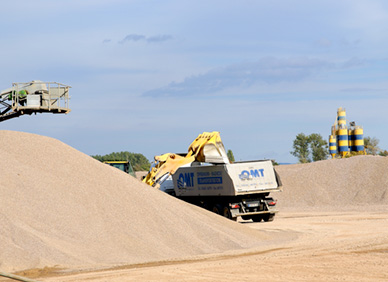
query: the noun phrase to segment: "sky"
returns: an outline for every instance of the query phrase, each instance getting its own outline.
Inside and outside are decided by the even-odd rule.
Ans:
[[[154,156],[169,152],[184,153],[198,134],[207,131],[219,131],[225,148],[232,151],[236,160],[273,159],[281,163],[297,163],[297,159],[290,154],[296,135],[317,133],[328,139],[338,108],[345,107],[348,120],[364,127],[364,135],[377,138],[382,149],[388,149],[388,132],[385,128],[388,116],[388,1],[374,0],[311,1],[307,0],[281,1],[242,0],[238,1],[134,0],[56,0],[14,0],[1,2],[0,33],[0,89],[10,88],[13,82],[28,82],[33,80],[52,81],[70,85],[70,113],[66,115],[41,114],[21,117],[2,122],[0,129],[28,132],[55,138],[88,155],[100,155],[122,151],[141,153],[151,161]]]

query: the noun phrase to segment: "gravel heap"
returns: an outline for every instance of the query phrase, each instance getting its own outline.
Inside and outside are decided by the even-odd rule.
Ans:
[[[115,265],[157,261],[258,246],[264,243],[268,237],[257,231],[176,199],[147,185],[117,169],[104,164],[55,139],[32,134],[9,131],[0,131],[0,144],[7,149],[0,152],[1,177],[0,182],[0,271],[11,271],[47,267],[82,268],[107,267]]]
[[[317,207],[344,207],[359,207],[365,211],[377,205],[388,205],[388,157],[374,156],[356,156],[345,159],[334,159],[305,164],[301,164],[277,166],[276,169],[280,176],[284,187],[284,191],[272,195],[279,200],[279,208],[286,207],[298,208]]]

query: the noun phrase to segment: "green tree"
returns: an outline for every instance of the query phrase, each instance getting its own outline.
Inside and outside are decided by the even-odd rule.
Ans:
[[[388,151],[386,150],[382,151],[380,151],[379,154],[380,156],[384,156],[384,157],[388,156]]]
[[[328,149],[328,145],[327,141],[323,139],[321,135],[316,133],[315,133],[308,135],[308,140],[312,156],[312,160],[315,161],[323,160],[327,159],[327,158],[329,154]]]
[[[329,155],[328,150],[328,144],[326,140],[324,140],[320,134],[314,133],[307,136],[303,133],[299,133],[296,137],[293,143],[293,151],[291,151],[291,154],[298,158],[300,163],[307,163],[313,161],[317,161],[327,159],[328,155]]]
[[[132,153],[127,151],[123,151],[121,152],[112,152],[112,153],[101,156],[102,155],[97,155],[91,156],[94,158],[100,161],[129,161],[135,171],[148,171],[150,167],[150,163],[147,158],[143,155],[138,153]]]
[[[293,148],[294,150],[290,152],[293,156],[297,157],[300,163],[306,163],[311,162],[311,160],[309,156],[309,138],[303,133],[299,133],[296,137],[293,143]]]
[[[368,137],[364,137],[364,145],[366,153],[372,155],[377,155],[377,154],[380,149],[378,146],[379,142],[379,140],[378,139],[374,137],[373,138],[366,136]]]
[[[233,153],[231,150],[228,150],[227,153],[228,158],[231,163],[233,163],[235,160]]]

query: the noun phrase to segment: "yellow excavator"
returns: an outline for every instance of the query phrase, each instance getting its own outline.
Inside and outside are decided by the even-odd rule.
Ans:
[[[272,221],[277,212],[276,201],[268,195],[272,192],[281,191],[282,183],[272,164],[271,160],[246,161],[230,163],[220,136],[220,132],[203,132],[190,145],[187,154],[179,154],[169,153],[154,157],[155,161],[148,174],[143,180],[147,184],[189,203],[202,207],[233,220],[240,216],[245,220],[262,221]]]
[[[219,132],[213,131],[215,132],[204,132],[197,137],[191,144],[188,149],[188,153],[184,156],[173,153],[168,153],[154,157],[155,162],[149,173],[142,181],[151,186],[156,187],[161,180],[166,178],[166,176],[174,174],[179,167],[195,162],[220,163],[224,164],[229,163],[228,157],[221,139]]]

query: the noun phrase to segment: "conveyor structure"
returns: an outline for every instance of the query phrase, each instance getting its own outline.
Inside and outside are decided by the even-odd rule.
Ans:
[[[29,115],[39,113],[43,113],[66,114],[70,112],[69,103],[70,98],[69,93],[70,86],[55,82],[45,82],[37,80],[25,83],[13,83],[11,88],[6,89],[0,92],[0,122],[6,120],[21,116],[22,115]]]

